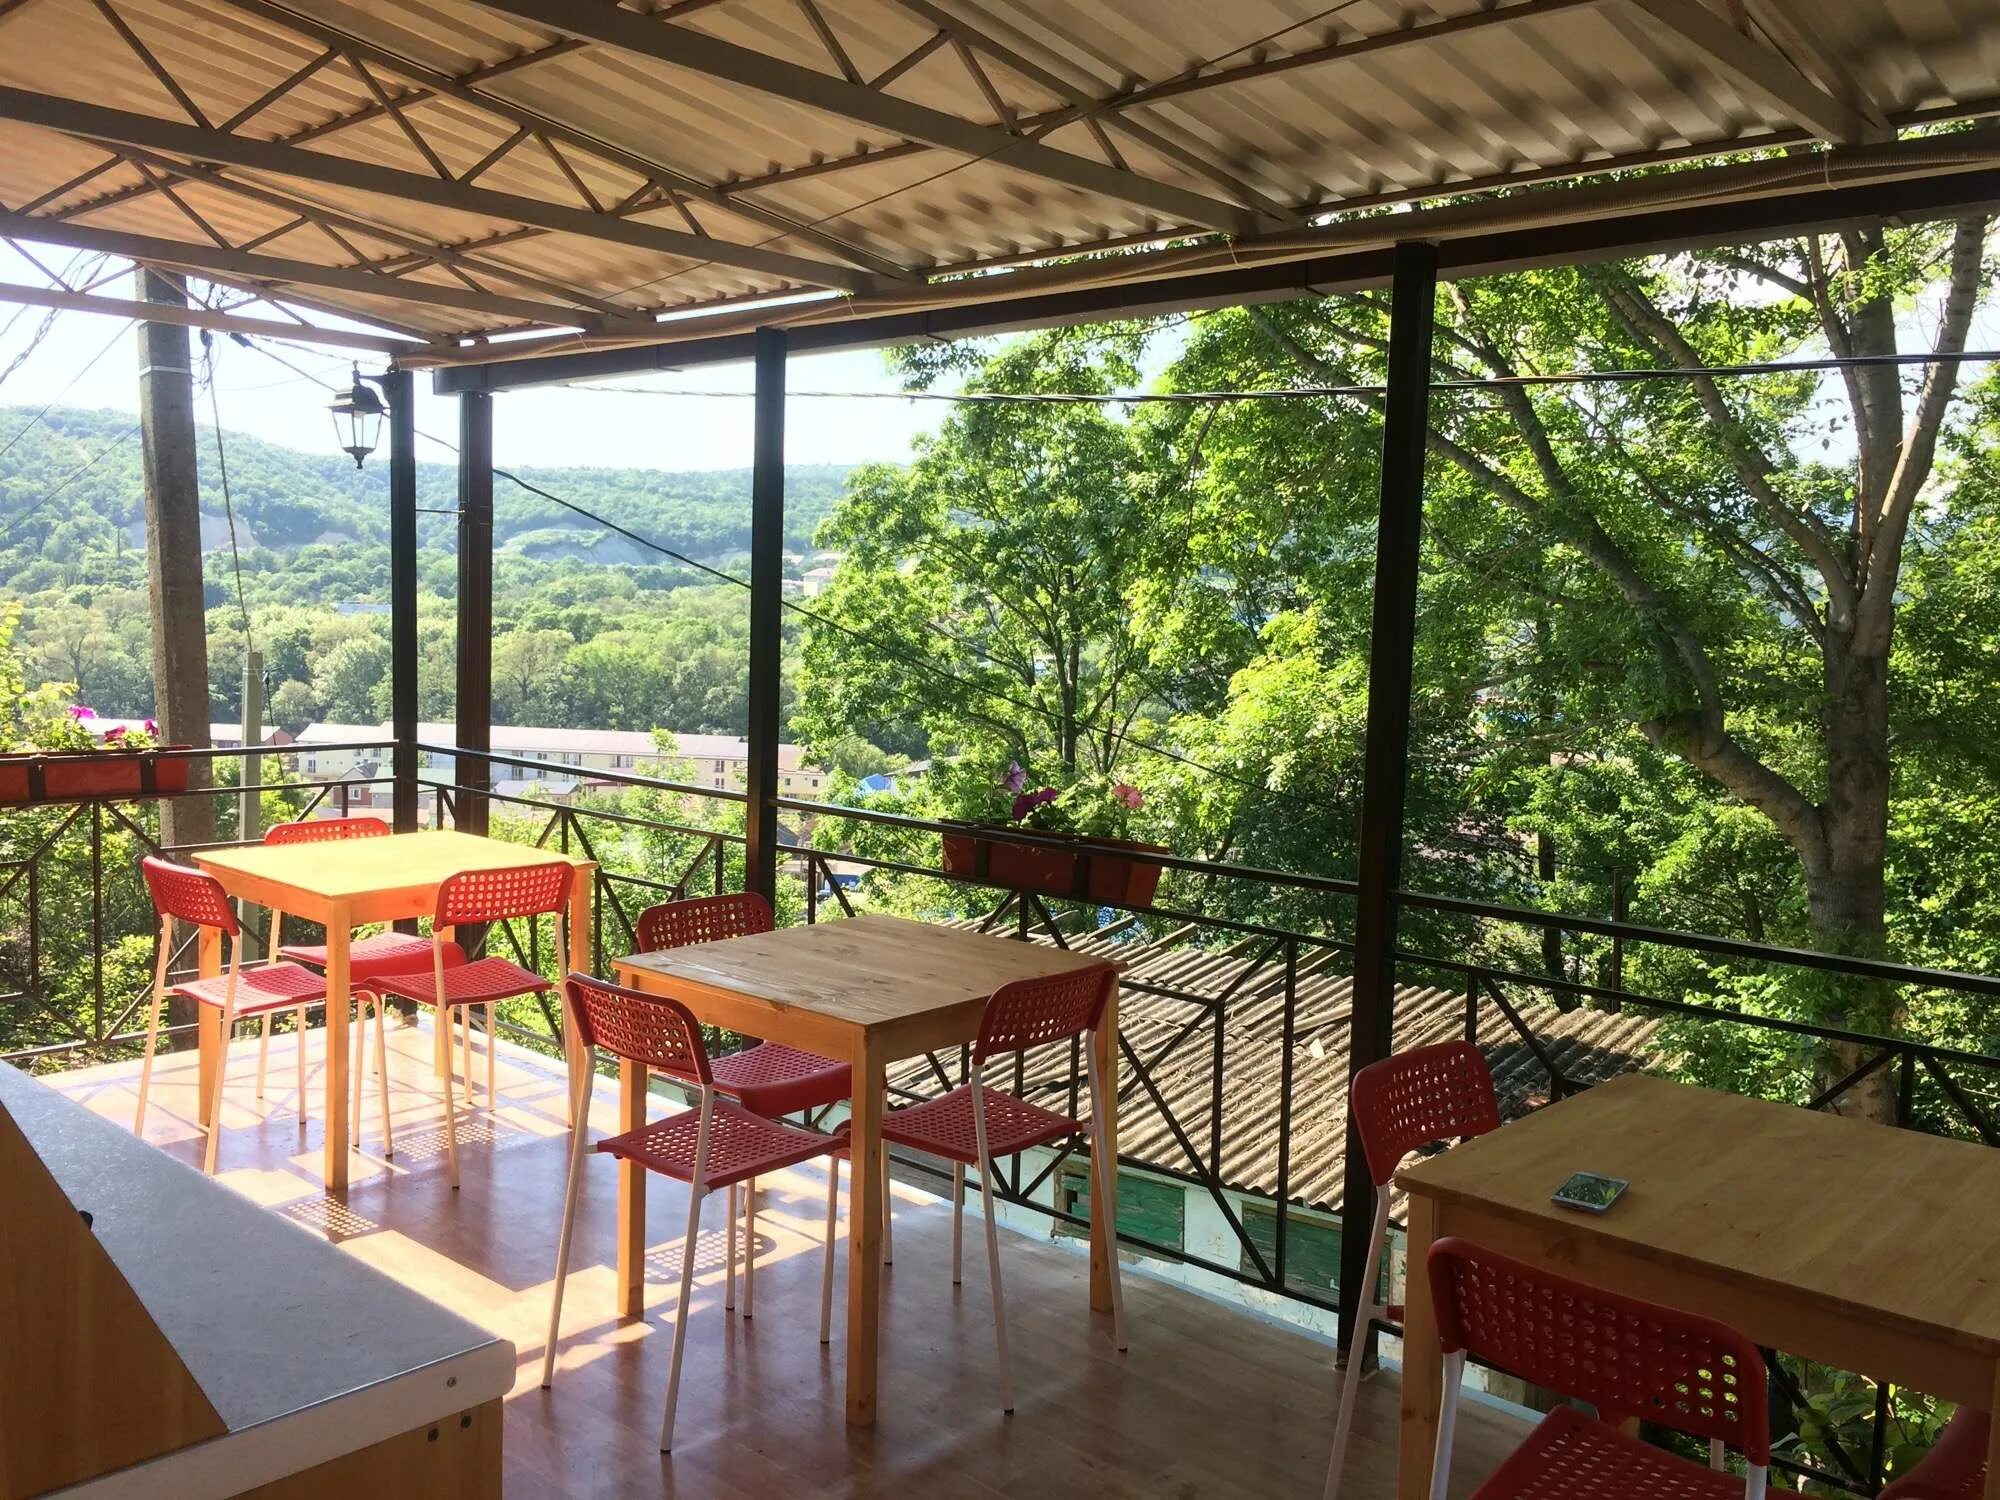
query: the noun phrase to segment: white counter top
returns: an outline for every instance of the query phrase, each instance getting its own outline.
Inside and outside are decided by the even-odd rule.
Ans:
[[[91,1215],[94,1233],[222,1418],[226,1435],[60,1492],[88,1497],[231,1495],[506,1395],[515,1377],[513,1345],[409,1290],[298,1226],[249,1201],[12,1067],[0,1065],[0,1101],[75,1207]]]

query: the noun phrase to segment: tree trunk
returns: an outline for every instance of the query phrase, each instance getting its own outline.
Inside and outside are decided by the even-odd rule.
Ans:
[[[186,327],[146,322],[139,330],[139,379],[155,714],[162,742],[208,748],[210,711],[190,346]],[[160,815],[161,843],[170,850],[213,839],[213,809],[207,796],[163,800]],[[178,285],[143,267],[137,273],[139,299],[184,308],[188,301]],[[209,764],[198,759],[189,765],[190,789],[211,785]],[[178,1000],[170,1017],[176,1025],[195,1019]]]
[[[1890,775],[1886,657],[1856,651],[1842,635],[1830,634],[1826,643],[1822,732],[1827,753],[1829,799],[1822,812],[1824,834],[1818,857],[1804,861],[1808,911],[1817,945],[1826,951],[1878,958],[1886,951],[1886,853]],[[1893,1035],[1903,1019],[1895,985],[1826,975],[1827,993],[1819,1012],[1833,1023],[1857,1031]],[[1834,1104],[1840,1111],[1892,1124],[1896,1117],[1896,1071],[1886,1065],[1849,1089]],[[1829,1086],[1868,1060],[1871,1050],[1855,1044],[1838,1044],[1823,1065],[1822,1087]]]

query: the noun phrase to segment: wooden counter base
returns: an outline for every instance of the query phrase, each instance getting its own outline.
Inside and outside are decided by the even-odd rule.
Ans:
[[[295,1475],[243,1492],[242,1500],[346,1500],[359,1494],[396,1500],[499,1500],[502,1484],[502,1402],[496,1398],[446,1421],[420,1427]]]

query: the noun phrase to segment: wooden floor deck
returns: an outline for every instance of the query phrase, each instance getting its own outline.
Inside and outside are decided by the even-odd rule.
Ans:
[[[816,1341],[825,1178],[805,1168],[767,1184],[754,1321],[723,1311],[721,1198],[711,1199],[701,1245],[675,1453],[663,1458],[656,1445],[686,1204],[676,1184],[649,1193],[650,1292],[643,1320],[612,1316],[613,1171],[589,1158],[554,1390],[538,1388],[565,1166],[561,1074],[543,1058],[502,1044],[499,1109],[461,1116],[462,1191],[449,1190],[427,1029],[391,1028],[394,1160],[384,1160],[372,1097],[345,1205],[319,1190],[319,1031],[309,1031],[308,1127],[299,1130],[290,1035],[273,1039],[266,1100],[254,1099],[254,1041],[233,1047],[218,1172],[235,1189],[517,1344],[520,1372],[506,1407],[505,1466],[508,1497],[698,1496],[713,1500],[874,1496],[1220,1500],[1319,1495],[1336,1387],[1324,1343],[1133,1269],[1126,1277],[1131,1350],[1114,1352],[1107,1320],[1087,1313],[1086,1262],[1068,1246],[1008,1232],[1002,1242],[1019,1408],[1008,1418],[997,1409],[984,1263],[971,1228],[963,1286],[949,1284],[950,1213],[936,1198],[896,1185],[895,1265],[885,1280],[880,1423],[853,1430],[842,1420],[839,1298],[831,1347]],[[1372,1500],[1392,1494],[1396,1377],[1383,1374],[1364,1386],[1346,1495]],[[198,1164],[193,1053],[176,1053],[157,1064],[146,1135],[163,1149]],[[1508,1416],[1474,1407],[1462,1420],[1458,1493],[1467,1493],[1522,1431]],[[57,1088],[130,1126],[137,1064],[116,1063],[51,1076]],[[609,1126],[612,1089],[601,1089],[592,1123]]]

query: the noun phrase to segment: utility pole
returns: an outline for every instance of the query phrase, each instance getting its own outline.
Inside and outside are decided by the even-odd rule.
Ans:
[[[209,748],[209,694],[190,342],[186,327],[149,321],[139,329],[139,394],[145,487],[145,511],[155,712],[162,742]],[[195,795],[163,800],[160,815],[161,843],[170,850],[212,841],[214,824],[210,797]],[[143,266],[136,271],[138,299],[183,309],[188,301],[180,284]],[[197,758],[189,763],[189,790],[212,786],[211,766]],[[195,1018],[176,1000],[172,1020],[184,1025]]]

